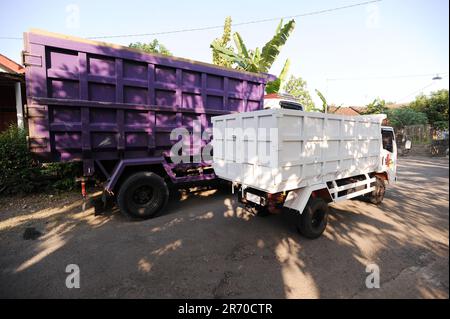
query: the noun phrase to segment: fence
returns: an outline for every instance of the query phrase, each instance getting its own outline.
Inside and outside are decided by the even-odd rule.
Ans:
[[[448,130],[443,131],[434,129],[429,125],[413,125],[409,126],[405,126],[404,128],[396,130],[397,146],[398,144],[400,154],[403,154],[406,140],[411,140],[413,146],[412,149],[412,153],[423,156],[445,156],[447,153],[449,142],[449,135]]]
[[[410,125],[412,126],[407,126],[397,131],[397,139],[400,141],[411,140],[413,144],[429,144],[433,140],[433,136],[435,136],[435,130],[429,125]]]

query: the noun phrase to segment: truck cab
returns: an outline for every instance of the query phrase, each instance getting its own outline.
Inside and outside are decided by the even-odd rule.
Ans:
[[[397,179],[396,173],[397,163],[397,147],[394,129],[388,126],[382,126],[381,129],[382,140],[381,163],[381,171],[386,172],[389,183],[395,183]]]
[[[268,94],[264,96],[264,109],[290,109],[295,110],[304,111],[304,107],[302,105],[297,99],[292,96],[288,94],[274,93],[270,94]]]

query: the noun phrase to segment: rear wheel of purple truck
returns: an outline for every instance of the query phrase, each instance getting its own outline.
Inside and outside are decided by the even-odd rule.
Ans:
[[[139,172],[127,178],[120,188],[117,198],[118,205],[122,213],[131,217],[143,219],[148,219],[157,216],[164,208],[167,203],[169,195],[169,190],[163,178],[156,174],[151,172]]]

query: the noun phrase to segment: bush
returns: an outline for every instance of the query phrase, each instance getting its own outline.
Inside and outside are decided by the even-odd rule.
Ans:
[[[27,193],[35,190],[35,184],[33,181],[39,176],[39,169],[37,165],[33,160],[27,146],[26,135],[25,130],[17,128],[16,126],[11,126],[10,128],[0,134],[0,192],[3,194],[9,194],[22,192]]]
[[[81,176],[81,167],[79,162],[60,162],[58,163],[49,163],[43,165],[40,171],[47,183],[46,187],[50,190],[73,190],[77,186],[77,182],[75,180],[77,176]]]
[[[0,134],[0,195],[22,194],[40,191],[59,190],[68,190],[72,189],[76,186],[75,177],[80,175],[80,163],[54,163],[42,165],[33,160],[31,152],[29,151],[26,139],[26,131],[15,126],[11,126],[10,128]]]

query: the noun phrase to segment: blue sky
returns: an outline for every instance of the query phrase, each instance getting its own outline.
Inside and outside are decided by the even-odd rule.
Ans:
[[[377,97],[396,102],[407,102],[424,89],[424,93],[441,88],[448,88],[449,54],[449,2],[445,0],[384,0],[377,3],[323,14],[296,18],[296,29],[270,72],[278,75],[286,57],[291,59],[290,73],[305,78],[314,100],[319,100],[313,92],[316,88],[323,92],[330,103],[349,105],[364,105]],[[269,0],[246,1],[242,0],[212,1],[200,0],[180,1],[133,1],[81,0],[65,1],[1,0],[0,37],[20,37],[25,30],[36,28],[83,37],[158,32],[223,24],[224,17],[231,15],[235,23],[299,14],[357,3],[364,0],[323,0],[319,1]],[[175,55],[211,63],[210,42],[221,34],[221,29],[161,35],[157,36]],[[250,48],[263,45],[273,35],[277,21],[235,27]],[[19,62],[22,41],[0,39],[0,52]],[[127,45],[133,41],[150,41],[155,36],[141,37],[104,39],[104,41]],[[444,78],[439,81],[432,81],[430,74],[441,73]],[[415,77],[381,78],[380,77],[423,75]],[[78,9],[78,19],[72,17]]]

